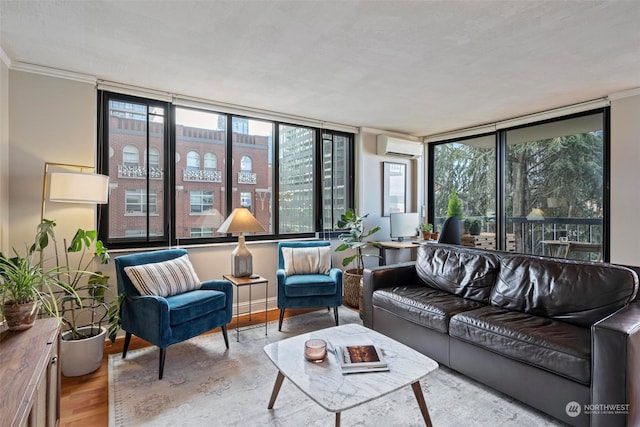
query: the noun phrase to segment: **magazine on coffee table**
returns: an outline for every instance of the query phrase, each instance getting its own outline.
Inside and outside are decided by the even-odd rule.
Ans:
[[[389,367],[384,358],[382,350],[371,343],[355,343],[351,344],[337,343],[331,342],[332,346],[338,362],[343,374],[384,371],[388,371]]]

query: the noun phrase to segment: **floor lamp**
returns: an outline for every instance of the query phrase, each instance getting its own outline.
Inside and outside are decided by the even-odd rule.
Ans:
[[[247,208],[241,207],[235,209],[223,223],[217,231],[221,233],[240,233],[237,246],[233,251],[231,257],[232,276],[241,277],[252,276],[252,256],[245,243],[244,232],[262,232],[266,231],[263,227],[255,218]]]
[[[109,176],[94,173],[94,168],[90,166],[77,165],[71,164],[45,162],[44,168],[41,213],[41,222],[44,218],[46,200],[54,202],[103,204],[108,202]],[[66,170],[58,172],[49,172],[51,166],[60,168]]]

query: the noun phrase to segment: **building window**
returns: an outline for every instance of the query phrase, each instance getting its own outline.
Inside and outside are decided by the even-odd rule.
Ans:
[[[139,152],[138,148],[132,145],[126,145],[123,149],[123,164],[127,167],[139,167]]]
[[[217,169],[217,157],[215,154],[211,153],[205,153],[204,160],[204,169],[207,171],[216,171]]]
[[[111,248],[131,248],[181,244],[191,241],[219,242],[237,239],[216,231],[235,207],[248,207],[266,231],[248,236],[249,239],[271,239],[314,236],[322,222],[317,214],[327,205],[335,201],[335,212],[342,212],[352,206],[353,183],[352,168],[353,135],[261,119],[237,116],[205,110],[175,106],[170,103],[101,91],[100,123],[104,124],[99,139],[99,172],[110,175],[110,204],[100,206],[100,238]],[[320,170],[331,177],[320,193]],[[331,142],[319,146],[318,141],[326,133]],[[330,148],[327,158],[320,152],[326,146]]]
[[[190,213],[198,215],[207,214],[213,214],[213,191],[190,191]]]
[[[214,229],[211,227],[192,227],[190,230],[190,236],[188,237],[194,238],[213,237],[214,235]]]
[[[187,153],[187,170],[192,171],[198,171],[200,168],[200,154],[194,151],[191,151]]]
[[[321,163],[322,195],[322,230],[333,230],[341,214],[345,212],[348,208],[353,206],[353,184],[354,179],[352,166],[353,162],[353,134],[339,132],[326,131],[322,132]]]
[[[125,211],[126,215],[146,215],[147,213],[153,215],[157,214],[157,199],[156,192],[154,191],[149,192],[147,199],[147,192],[143,189],[127,189],[125,198]]]

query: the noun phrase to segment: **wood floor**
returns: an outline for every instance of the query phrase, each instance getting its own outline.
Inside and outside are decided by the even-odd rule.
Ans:
[[[107,362],[109,354],[122,353],[124,339],[119,339],[112,345],[108,342],[105,347],[105,354],[100,368],[94,373],[79,377],[62,377],[61,390],[61,427],[104,427],[108,426],[108,373]],[[253,314],[250,321],[248,315],[240,316],[240,327],[264,322],[264,315]],[[131,350],[151,345],[146,342],[133,336],[129,348]],[[315,309],[294,310],[286,310],[286,317],[302,314]],[[229,340],[235,340],[235,317],[228,328],[229,334]],[[269,322],[278,319],[279,310],[272,310],[267,313]],[[172,368],[168,366],[164,370]],[[214,332],[221,330],[217,328]]]

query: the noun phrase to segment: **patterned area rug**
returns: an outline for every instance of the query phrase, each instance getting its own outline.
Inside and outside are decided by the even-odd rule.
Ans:
[[[158,349],[153,347],[130,351],[124,361],[120,355],[109,355],[109,427],[140,426],[158,427],[181,426],[306,426],[330,426],[334,424],[335,415],[323,410],[285,379],[273,409],[268,411],[267,406],[277,371],[262,349],[268,343],[306,332],[334,326],[332,312],[321,310],[285,319],[282,332],[277,332],[277,322],[269,323],[268,336],[264,336],[264,327],[240,332],[240,342],[236,342],[235,331],[229,331],[230,349],[226,350],[221,333],[202,336],[168,347],[163,380],[158,380]],[[563,424],[442,366],[421,381],[424,394],[434,426],[442,427],[479,426],[558,426]],[[424,426],[412,389],[407,387],[394,393],[342,413],[341,422],[343,426]],[[361,323],[357,313],[345,308],[340,308],[340,323]]]

